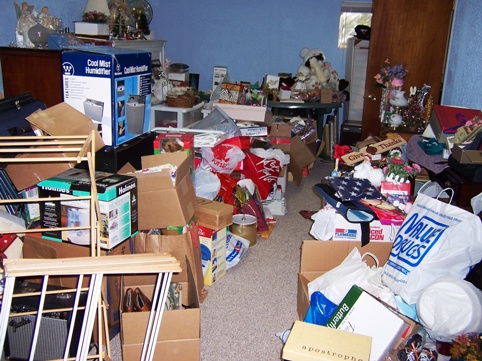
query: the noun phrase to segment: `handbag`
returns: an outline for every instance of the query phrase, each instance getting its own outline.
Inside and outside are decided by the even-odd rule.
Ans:
[[[13,96],[0,100],[0,136],[34,136],[35,134],[30,124],[25,118],[40,109],[46,109],[45,104],[40,100],[33,98],[31,93],[27,92],[16,96]]]

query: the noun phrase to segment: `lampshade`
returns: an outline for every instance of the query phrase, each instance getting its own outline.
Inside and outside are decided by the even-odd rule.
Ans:
[[[87,0],[86,7],[85,5],[84,13],[90,12],[93,11],[101,12],[107,15],[109,15],[110,11],[106,0]]]

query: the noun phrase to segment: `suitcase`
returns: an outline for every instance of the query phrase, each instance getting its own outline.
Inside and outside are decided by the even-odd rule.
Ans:
[[[5,98],[0,100],[0,136],[34,136],[35,134],[30,124],[25,118],[40,109],[46,109],[45,104],[40,100],[32,98],[32,93],[28,92],[18,95]]]

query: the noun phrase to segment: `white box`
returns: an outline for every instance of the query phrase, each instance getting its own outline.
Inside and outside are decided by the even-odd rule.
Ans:
[[[299,361],[340,361],[345,360],[368,361],[370,353],[372,340],[367,336],[336,330],[323,326],[307,323],[300,321],[295,321],[282,352],[282,356],[284,360]]]
[[[62,53],[63,91],[64,102],[89,117],[99,130],[105,145],[116,147],[149,131],[151,109],[151,69],[152,57],[150,52],[103,46],[82,46]]]
[[[354,223],[348,222],[341,214],[337,213],[335,216],[333,241],[361,241],[361,228],[359,223]],[[381,242],[393,242],[396,234],[400,226],[388,225],[382,225],[379,220],[370,221],[370,241]]]
[[[168,75],[168,79],[171,80],[182,82],[186,82],[189,81],[189,72],[180,73],[174,72],[169,72]]]
[[[226,242],[227,228],[225,227],[217,231],[211,229],[203,226],[198,226],[198,232],[201,245],[202,263],[204,278],[204,284],[210,286],[226,274]]]
[[[109,24],[107,23],[103,23],[81,22],[74,22],[74,26],[75,34],[80,35],[94,35],[109,36]]]
[[[384,360],[392,346],[396,345],[402,336],[412,327],[383,304],[376,298],[359,287],[354,285],[344,298],[333,315],[327,323],[327,327],[372,337],[372,344],[370,356],[370,361],[377,361]]]
[[[218,85],[222,83],[223,80],[227,73],[227,67],[221,66],[214,66],[213,71],[213,88],[212,90],[214,91]]]

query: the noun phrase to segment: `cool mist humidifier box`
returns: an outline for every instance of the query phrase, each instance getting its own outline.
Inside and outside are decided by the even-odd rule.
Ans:
[[[100,172],[96,172],[95,176],[101,217],[100,246],[105,249],[111,249],[138,232],[137,179],[130,176]],[[74,227],[90,227],[90,200],[76,200],[71,197],[89,196],[91,184],[89,173],[85,170],[73,168],[57,176],[38,182],[39,197],[70,197],[64,201],[42,202],[40,206],[41,224],[43,228]],[[43,238],[58,241],[67,241],[79,245],[90,245],[90,228],[63,231],[47,231],[43,233]]]
[[[106,146],[116,147],[150,130],[151,96],[151,52],[103,46],[79,46],[62,52],[63,95],[64,101],[90,118],[97,127]]]

